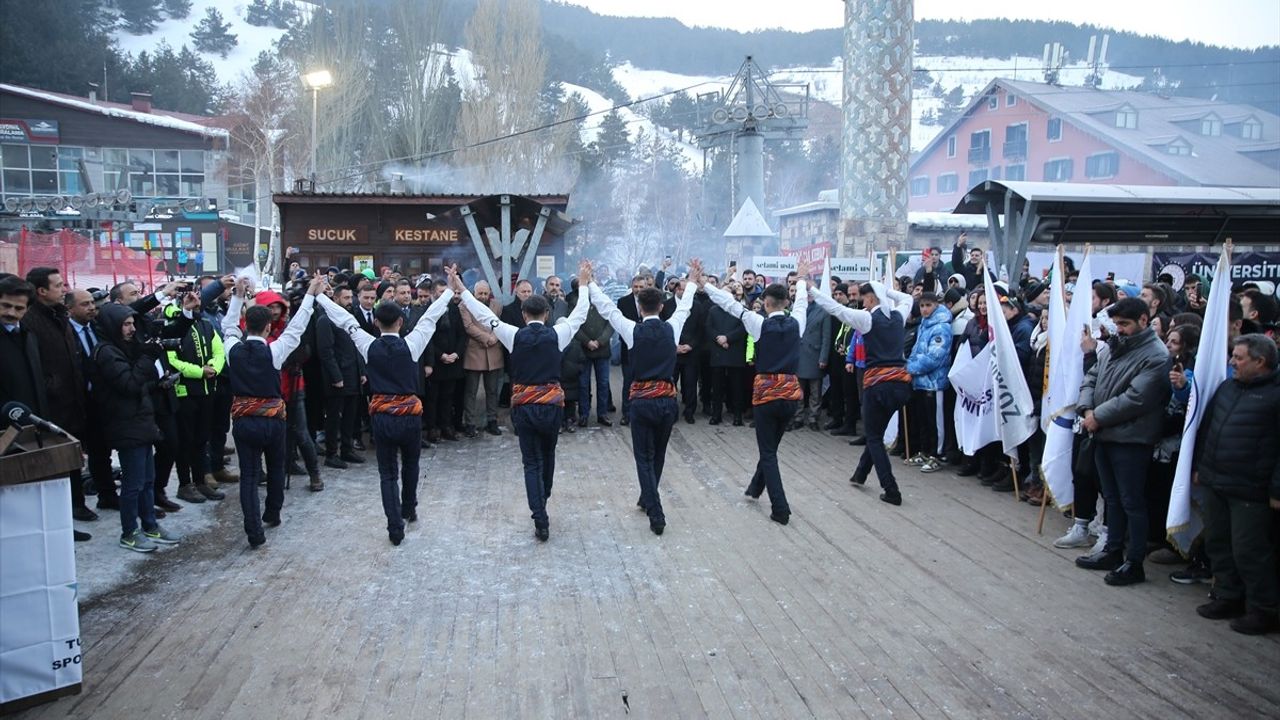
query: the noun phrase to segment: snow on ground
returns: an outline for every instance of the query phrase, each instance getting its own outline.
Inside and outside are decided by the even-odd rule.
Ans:
[[[216,0],[194,0],[188,17],[181,19],[165,18],[151,34],[134,35],[122,29],[116,30],[116,39],[121,50],[135,56],[142,51],[154,52],[162,41],[167,42],[176,52],[185,44],[194,51],[194,44],[190,34],[204,17],[208,7],[215,7],[230,26],[229,32],[236,36],[237,44],[224,59],[214,53],[201,53],[202,57],[212,63],[221,83],[235,83],[242,73],[250,72],[254,61],[260,52],[270,50],[285,31],[271,26],[259,27],[248,24],[244,19],[249,0],[238,0],[234,3]],[[308,17],[316,6],[299,0],[288,0],[293,2],[301,17]]]
[[[961,85],[967,103],[992,80],[998,77],[1023,81],[1044,82],[1040,57],[989,58],[960,56],[916,56],[913,67],[928,70],[935,81],[940,82],[944,92]],[[732,76],[716,77],[678,74],[666,71],[642,69],[625,62],[613,71],[614,77],[633,98],[648,97],[698,83],[709,83],[689,92],[696,93],[727,89]],[[810,98],[837,106],[842,102],[842,59],[836,56],[828,67],[803,67],[770,69],[770,79],[776,83],[810,83]],[[917,89],[913,94],[912,151],[923,149],[944,127],[939,125],[924,125],[919,120],[928,109],[939,112],[943,100],[934,97],[930,89]],[[1140,85],[1143,78],[1114,71],[1105,71],[1102,89],[1124,89]],[[1064,85],[1082,85],[1091,68],[1084,63],[1078,62],[1062,68],[1060,80]]]
[[[656,126],[652,121],[636,112],[633,108],[619,108],[619,115],[627,125],[629,134],[633,142],[638,132],[642,130],[651,137],[655,134],[670,142],[675,143],[686,161],[686,168],[696,172],[701,172],[703,158],[702,151],[692,144],[676,142],[673,133],[666,129]],[[613,101],[588,88],[568,83],[561,82],[561,86],[568,97],[576,93],[582,97],[589,109],[593,114],[583,122],[581,132],[582,143],[588,144],[596,140],[602,122],[607,111],[614,106]]]

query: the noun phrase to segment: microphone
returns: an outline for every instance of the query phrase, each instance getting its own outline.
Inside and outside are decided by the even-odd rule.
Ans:
[[[4,405],[0,413],[14,425],[33,425],[46,431],[70,436],[67,432],[55,424],[32,413],[26,405],[17,401],[10,401]]]

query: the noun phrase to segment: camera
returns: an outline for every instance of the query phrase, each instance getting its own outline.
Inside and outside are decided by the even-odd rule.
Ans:
[[[166,338],[160,337],[153,339],[153,342],[166,351],[179,351],[182,346],[182,338]]]
[[[164,375],[158,382],[159,387],[166,390],[171,389],[174,387],[181,377],[180,373],[175,371]]]

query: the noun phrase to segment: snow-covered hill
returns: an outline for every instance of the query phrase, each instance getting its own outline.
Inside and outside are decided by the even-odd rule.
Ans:
[[[1028,81],[1043,82],[1043,74],[1039,58],[1017,57],[1007,59],[968,57],[919,56],[914,59],[914,67],[927,70],[946,92],[960,85],[967,102],[996,77]],[[732,76],[714,77],[687,75],[637,68],[628,63],[615,68],[613,76],[633,98],[649,97],[703,82],[693,93],[727,89]],[[773,69],[770,79],[779,83],[809,83],[811,98],[839,107],[842,101],[842,60],[837,56],[829,66]],[[913,94],[912,150],[923,149],[944,127],[937,125],[924,125],[919,120],[930,109],[936,114],[944,103],[927,89],[917,89]],[[1143,78],[1107,70],[1103,78],[1103,89],[1129,88],[1141,84]],[[1060,80],[1064,85],[1082,85],[1090,69],[1085,63],[1079,63],[1062,68]]]
[[[650,137],[656,135],[668,142],[674,143],[684,158],[686,167],[693,172],[701,172],[703,157],[702,151],[694,145],[687,142],[679,142],[670,130],[656,125],[649,119],[637,113],[631,108],[620,108],[619,115],[626,124],[630,138],[634,141],[641,130]],[[560,83],[566,95],[577,94],[582,97],[593,114],[584,121],[581,131],[582,142],[587,145],[596,139],[606,112],[614,106],[613,101],[587,88],[567,83]]]

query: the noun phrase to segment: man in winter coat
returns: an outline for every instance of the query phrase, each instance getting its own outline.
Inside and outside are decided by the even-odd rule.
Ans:
[[[614,331],[610,324],[593,305],[589,309],[585,321],[574,336],[574,341],[581,350],[581,370],[578,376],[577,395],[577,427],[586,427],[591,413],[592,385],[593,372],[595,377],[596,416],[598,424],[605,426],[613,425],[607,414],[611,402],[610,379],[611,341]],[[569,307],[575,307],[586,291],[576,286],[570,296]]]
[[[1112,307],[1110,315],[1118,330],[1110,341],[1110,350],[1086,374],[1077,405],[1083,428],[1094,436],[1096,467],[1106,501],[1107,543],[1099,552],[1077,558],[1077,567],[1109,571],[1104,580],[1110,585],[1123,586],[1146,581],[1143,565],[1149,521],[1145,493],[1147,471],[1155,445],[1162,435],[1164,414],[1171,392],[1168,374],[1172,363],[1167,349],[1149,325],[1149,308],[1138,298],[1125,298]]]
[[[1280,586],[1276,571],[1276,545],[1272,533],[1275,511],[1280,510],[1280,422],[1280,373],[1275,342],[1262,334],[1251,334],[1235,337],[1229,360],[1235,376],[1219,385],[1200,422],[1195,448],[1193,480],[1203,489],[1200,502],[1205,521],[1204,539],[1214,577],[1211,602],[1196,608],[1200,616],[1211,619],[1234,618],[1229,627],[1244,634],[1262,634],[1280,631]]]
[[[793,429],[806,425],[817,431],[822,397],[821,388],[827,365],[828,349],[832,345],[833,338],[829,313],[819,307],[810,293],[805,319],[806,326],[800,340],[799,362],[796,373],[803,393],[800,407],[793,422]],[[820,291],[829,294],[831,288],[825,287]]]
[[[942,469],[942,464],[938,450],[939,441],[937,421],[942,416],[940,404],[943,392],[948,385],[947,376],[950,367],[952,338],[952,315],[946,306],[940,304],[938,296],[931,292],[923,292],[917,302],[922,319],[918,329],[914,345],[906,365],[907,371],[912,377],[913,392],[909,409],[911,420],[909,427],[914,434],[912,445],[918,449],[918,453],[908,460],[908,464],[919,466],[922,472],[930,473]]]
[[[485,392],[484,427],[489,434],[497,436],[502,434],[497,421],[498,401],[504,365],[504,350],[492,328],[477,322],[465,306],[461,311],[464,328],[468,338],[464,362],[465,377],[464,395],[465,409],[464,430],[469,437],[476,437],[481,419],[481,409],[477,401],[477,393],[482,384]],[[478,301],[488,305],[495,314],[501,311],[501,306],[493,301],[491,288],[486,281],[477,281],[472,292]]]
[[[107,304],[101,308],[98,319],[103,341],[95,349],[92,361],[93,399],[107,423],[105,432],[107,443],[118,454],[123,476],[119,498],[122,531],[119,546],[142,554],[155,551],[158,545],[173,545],[179,543],[179,538],[161,528],[156,519],[154,503],[155,466],[153,444],[161,435],[156,423],[151,390],[161,380],[156,363],[165,352],[158,342],[141,342],[137,336],[137,327],[144,321],[141,315],[130,308],[119,304]]]
[[[679,296],[682,300],[684,292],[695,292],[695,297],[688,316],[676,341],[676,374],[679,378],[683,420],[689,424],[694,424],[698,401],[699,381],[707,382],[700,371],[702,358],[706,352],[704,341],[706,318],[710,308],[704,292],[700,297],[705,299],[700,300],[696,289],[691,290],[689,281],[679,280]]]
[[[325,411],[325,466],[344,470],[351,464],[364,464],[365,458],[355,452],[359,400],[364,373],[363,360],[350,336],[335,325],[328,316],[322,314],[316,322],[316,348],[326,389],[324,397]],[[349,286],[339,286],[333,289],[333,300],[340,307],[350,312],[353,302],[353,293]]]
[[[705,342],[709,349],[709,360],[712,401],[711,425],[719,425],[723,419],[723,409],[727,405],[735,426],[742,426],[746,403],[745,384],[747,332],[742,323],[719,306],[712,305],[707,314],[705,325]]]

